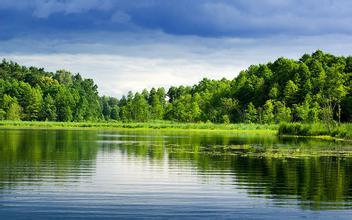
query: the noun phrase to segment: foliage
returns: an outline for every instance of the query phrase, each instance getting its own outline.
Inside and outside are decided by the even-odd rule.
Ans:
[[[242,123],[271,123],[294,122],[313,123],[324,122],[331,133],[335,122],[352,122],[352,57],[340,57],[331,55],[318,50],[312,54],[305,54],[298,60],[280,58],[273,62],[257,65],[252,65],[246,70],[240,72],[238,76],[231,80],[224,79],[218,80],[203,79],[197,85],[172,87],[166,92],[164,88],[145,89],[141,92],[130,92],[119,99],[105,96],[99,97],[97,87],[91,79],[84,79],[78,74],[74,75],[64,70],[59,70],[55,73],[48,72],[34,67],[29,68],[4,60],[0,64],[0,119],[6,119],[12,102],[16,102],[19,106],[15,112],[20,120],[43,121],[102,121],[117,120],[125,122],[143,122],[153,120],[168,120],[182,122]],[[16,106],[12,106],[12,112]]]
[[[48,72],[34,67],[27,68],[16,63],[3,60],[0,64],[0,107],[1,113],[0,118],[10,120],[43,121],[47,120],[52,121],[85,121],[89,120],[94,121],[98,120],[102,118],[97,87],[91,79],[84,79],[78,74],[74,75],[67,71],[60,70],[55,73]]]
[[[339,125],[335,123],[331,129],[327,124],[319,123],[310,124],[292,123],[283,123],[279,125],[278,134],[281,135],[287,135],[308,136],[328,136],[347,139],[352,139],[352,124],[348,123],[344,124],[339,124]]]

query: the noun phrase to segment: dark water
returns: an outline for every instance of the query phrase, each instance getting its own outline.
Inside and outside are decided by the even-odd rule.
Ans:
[[[309,149],[321,148],[351,150],[349,144],[312,140],[280,140],[275,137],[260,137],[262,136],[179,131],[121,131],[35,130],[0,130],[0,219],[44,219],[79,218],[83,219],[116,218],[153,218],[181,219],[186,218],[223,218],[294,219],[299,218],[352,219],[352,159],[341,157],[316,156],[292,159],[255,158],[206,153],[210,146],[245,144],[270,148],[290,148],[294,149],[298,146]]]

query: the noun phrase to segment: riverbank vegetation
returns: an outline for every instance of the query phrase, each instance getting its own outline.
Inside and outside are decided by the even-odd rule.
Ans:
[[[120,98],[99,96],[94,80],[82,78],[80,74],[73,74],[64,70],[60,70],[54,73],[48,72],[41,68],[31,67],[27,68],[16,63],[4,60],[0,64],[0,119],[9,120],[82,122],[87,121],[101,121],[146,122],[154,120],[167,120],[181,122],[244,123],[252,123],[267,124],[287,122],[317,123],[322,122],[331,125],[335,122],[348,122],[352,120],[352,57],[335,56],[321,51],[317,51],[311,55],[305,54],[298,60],[280,58],[275,61],[264,64],[250,66],[247,70],[241,71],[238,76],[231,80],[226,79],[216,80],[204,79],[194,86],[186,86],[170,87],[167,92],[164,88],[154,88],[135,93],[131,92]]]
[[[336,124],[332,125],[328,125],[324,123],[303,124],[301,123],[281,123],[278,130],[278,135],[284,135],[307,136],[327,136],[346,139],[352,139],[352,124],[350,123]]]
[[[112,122],[54,122],[28,121],[0,121],[0,127],[5,128],[63,128],[67,129],[74,128],[90,128],[113,129],[171,129],[169,130],[176,129],[205,130],[224,131],[241,132],[241,131],[253,133],[270,134],[272,135],[277,133],[279,125],[273,124],[246,124],[242,123],[234,124],[225,124],[203,123],[182,123],[170,121],[163,121],[141,122],[118,122],[120,121]]]
[[[325,139],[352,139],[352,124],[348,123],[344,123],[339,125],[335,125],[330,132],[326,124],[320,123],[309,124],[297,123],[265,124],[244,123],[228,124],[215,124],[210,122],[206,123],[199,122],[197,123],[184,123],[169,121],[132,122],[111,121],[107,122],[65,122],[33,121],[8,121],[4,120],[0,122],[0,128],[30,128],[53,129],[61,129],[59,128],[68,129],[108,129],[151,129],[176,130],[185,129],[190,130],[225,131],[238,133],[240,132],[267,135],[289,136],[308,137],[319,137]]]

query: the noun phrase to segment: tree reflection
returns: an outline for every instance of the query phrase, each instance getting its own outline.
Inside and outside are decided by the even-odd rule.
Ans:
[[[217,175],[221,181],[222,175],[230,175],[233,187],[245,189],[249,195],[254,197],[258,196],[268,198],[278,202],[291,198],[298,201],[302,208],[317,209],[350,208],[352,200],[352,158],[348,157],[326,156],[314,156],[294,158],[254,157],[227,154],[219,148],[220,152],[208,150],[214,146],[237,146],[248,145],[256,147],[260,146],[262,151],[270,150],[278,148],[282,149],[306,151],[329,150],[349,150],[349,143],[338,143],[308,139],[281,139],[271,136],[265,136],[210,132],[172,131],[152,131],[124,130],[120,131],[36,130],[1,130],[0,135],[0,189],[8,189],[16,186],[16,183],[31,181],[39,182],[49,176],[59,181],[74,181],[82,175],[90,175],[94,172],[98,152],[105,153],[117,152],[133,159],[138,158],[151,161],[156,165],[164,163],[193,166],[204,178]]]
[[[105,138],[106,142],[102,146],[106,149],[114,149],[130,156],[146,158],[153,160],[162,160],[167,159],[171,161],[186,161],[192,164],[200,172],[209,173],[222,170],[233,173],[233,183],[247,190],[248,194],[252,196],[262,196],[278,201],[284,198],[291,198],[298,199],[302,208],[313,209],[319,209],[350,208],[352,199],[352,157],[323,156],[318,155],[294,158],[256,157],[246,157],[239,155],[213,154],[213,152],[209,153],[208,148],[215,145],[234,145],[238,144],[261,145],[264,151],[279,147],[289,149],[297,149],[311,153],[320,150],[343,150],[350,149],[348,143],[340,143],[310,139],[300,139],[292,138],[280,139],[273,137],[244,135],[235,136],[212,133],[160,132],[161,133],[126,132],[124,136]],[[117,139],[123,141],[118,144],[113,141]]]
[[[1,130],[0,135],[0,188],[15,186],[14,183],[26,180],[31,181],[39,181],[49,175],[59,180],[66,176],[73,175],[79,176],[80,170],[91,168],[94,164],[97,153],[97,144],[95,138],[94,132],[87,131],[61,130]]]

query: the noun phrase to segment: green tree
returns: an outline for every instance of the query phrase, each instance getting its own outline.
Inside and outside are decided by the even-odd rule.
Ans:
[[[151,107],[151,118],[154,119],[163,119],[164,113],[164,107],[162,101],[162,97],[159,97],[163,95],[164,94],[158,94],[158,92],[153,88],[150,93],[149,99],[149,103]]]
[[[48,94],[44,99],[42,107],[41,116],[42,120],[55,121],[57,118],[56,108],[54,100],[50,94]]]
[[[148,103],[144,96],[138,93],[136,93],[132,102],[132,119],[136,121],[148,121],[150,118],[150,112]]]
[[[286,85],[284,91],[284,95],[286,102],[291,103],[296,103],[297,95],[299,90],[297,85],[291,80],[289,80]]]
[[[245,121],[248,123],[255,123],[259,120],[257,120],[258,115],[256,114],[258,114],[256,109],[252,102],[250,102],[247,107],[245,115]]]
[[[269,95],[269,97],[272,99],[277,99],[279,97],[280,93],[280,88],[278,84],[276,82],[270,90]]]
[[[172,119],[179,121],[186,122],[194,122],[198,120],[201,114],[201,110],[200,110],[198,102],[200,97],[199,98],[199,94],[196,94],[194,98],[189,94],[185,95],[183,95],[176,99],[172,104],[172,109],[169,113],[169,118]]]
[[[18,104],[17,99],[5,94],[3,97],[2,102],[2,117],[7,120],[12,120],[16,121],[21,119],[22,115],[22,109],[20,105]]]
[[[113,120],[120,120],[120,110],[119,106],[116,105],[112,107],[111,112],[110,118]]]
[[[267,100],[263,108],[263,113],[262,111],[263,117],[262,115],[263,121],[264,123],[268,123],[269,124],[274,122],[274,108],[273,101],[271,100]]]
[[[21,106],[16,102],[18,101],[15,101],[11,103],[8,110],[6,114],[6,119],[8,120],[17,121],[21,120],[21,114],[22,110]]]
[[[223,123],[225,124],[229,124],[230,123],[230,119],[228,115],[223,115],[222,120],[223,118]]]
[[[0,120],[2,120],[6,119],[6,112],[2,109],[0,109]]]
[[[72,95],[66,87],[61,86],[58,91],[56,95],[55,100],[57,112],[57,120],[60,121],[72,121],[73,117],[72,107],[74,106],[73,98]]]
[[[27,105],[25,109],[26,119],[29,120],[38,120],[40,115],[43,100],[42,95],[41,89],[38,87],[30,89],[30,92],[27,97]]]
[[[347,94],[347,89],[345,85],[346,77],[343,73],[344,67],[345,66],[341,64],[337,64],[328,69],[327,74],[327,78],[323,95],[324,99],[325,97],[325,102],[323,102],[324,105],[327,110],[331,116],[329,121],[333,119],[334,113],[335,111],[339,122],[341,121],[341,110],[340,106],[341,102],[343,99]]]
[[[112,110],[110,105],[109,104],[109,98],[105,96],[104,95],[101,99],[102,113],[104,117],[105,120],[109,120],[111,117],[111,110]]]
[[[291,109],[285,105],[286,104],[279,101],[278,101],[274,103],[275,109],[274,108],[275,116],[275,121],[276,123],[285,122],[291,122],[292,120],[292,118]]]
[[[234,122],[255,121],[261,123],[270,123],[284,121],[294,121],[313,122],[321,120],[328,124],[331,129],[334,121],[345,122],[352,120],[352,57],[334,56],[321,51],[317,51],[310,55],[305,54],[298,60],[280,58],[273,62],[257,65],[252,65],[232,80],[223,79],[219,80],[213,80],[205,78],[193,86],[185,86],[171,87],[166,94],[164,88],[153,89],[149,91],[145,89],[139,94],[130,92],[120,100],[110,97],[99,97],[97,87],[92,79],[85,79],[79,74],[72,75],[69,71],[60,70],[55,73],[47,72],[40,68],[21,66],[14,62],[3,60],[0,65],[0,118],[5,119],[14,99],[22,109],[20,116],[23,120],[89,121],[105,120],[142,121],[153,119],[165,119],[189,122],[198,121],[222,123],[227,121]],[[16,109],[15,103],[12,109]]]

